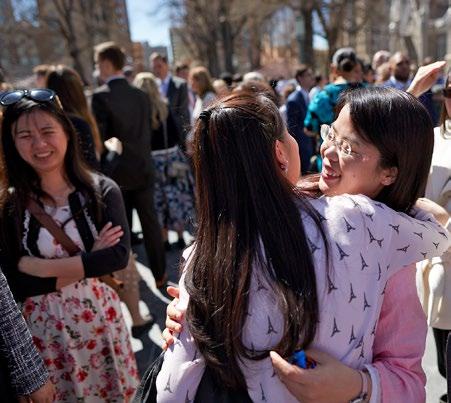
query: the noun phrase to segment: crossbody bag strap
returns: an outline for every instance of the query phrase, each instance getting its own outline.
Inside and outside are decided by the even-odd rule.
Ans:
[[[47,214],[41,206],[33,199],[28,199],[27,207],[30,212],[40,223],[43,227],[47,229],[52,236],[58,241],[69,254],[70,256],[74,256],[81,250],[66,233],[59,227],[51,216]]]

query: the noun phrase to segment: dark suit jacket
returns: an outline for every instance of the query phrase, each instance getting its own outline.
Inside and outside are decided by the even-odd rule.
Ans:
[[[151,106],[147,95],[142,91],[130,85],[125,78],[118,78],[111,81],[97,89],[94,93],[92,99],[92,109],[97,121],[103,140],[116,137],[123,143],[123,152],[114,163],[114,169],[108,173],[119,185],[124,190],[142,189],[150,185],[153,181],[153,171],[150,154],[151,150]]]
[[[303,173],[308,171],[310,164],[310,159],[314,153],[314,148],[313,139],[304,133],[304,121],[307,111],[308,106],[305,101],[303,94],[300,90],[295,90],[288,98],[286,103],[287,125],[288,130],[298,143],[301,160],[301,169]]]
[[[186,81],[177,77],[171,77],[168,85],[167,96],[169,103],[169,105],[174,122],[178,132],[179,143],[183,148],[187,132],[190,130],[190,121],[189,104],[188,89]]]

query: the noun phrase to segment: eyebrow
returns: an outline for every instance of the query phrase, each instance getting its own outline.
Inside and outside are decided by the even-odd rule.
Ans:
[[[353,138],[349,138],[349,137],[345,135],[346,136],[342,136],[342,138],[358,146],[362,146],[362,143],[357,139]],[[338,134],[337,130],[336,129],[334,124],[331,125],[331,126],[334,131],[334,132]]]
[[[31,130],[27,128],[23,128],[15,131],[15,134],[26,133],[31,133]],[[40,130],[53,129],[54,127],[53,125],[49,123],[44,126],[38,129]]]

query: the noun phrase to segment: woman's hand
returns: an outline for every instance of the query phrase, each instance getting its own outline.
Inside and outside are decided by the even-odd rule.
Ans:
[[[289,363],[273,351],[270,354],[274,368],[279,377],[293,396],[303,403],[327,403],[332,400],[335,402],[348,402],[360,395],[362,388],[362,380],[358,371],[346,366],[339,361],[328,354],[312,349],[306,351],[307,356],[315,360],[317,364],[315,368],[311,369],[304,369]]]
[[[450,217],[447,211],[441,206],[431,200],[424,198],[419,198],[415,204],[415,207],[419,208],[423,210],[432,214],[435,218],[442,226],[446,226],[448,221]]]
[[[31,402],[36,403],[50,403],[54,401],[55,393],[55,389],[53,385],[49,379],[44,385],[37,390],[32,393],[28,396],[20,396],[18,399],[19,403],[27,403]]]
[[[163,332],[163,337],[165,341],[162,347],[163,350],[167,350],[168,347],[174,343],[173,332],[181,333],[182,327],[179,322],[183,319],[183,313],[175,308],[179,301],[179,290],[177,287],[167,286],[167,291],[170,296],[174,298],[171,302],[167,307],[166,327]]]
[[[406,91],[417,97],[418,97],[428,90],[435,84],[442,69],[446,65],[446,61],[438,61],[425,66],[421,66],[418,70],[409,87]]]
[[[120,225],[113,227],[111,222],[108,222],[102,229],[99,234],[93,245],[92,251],[102,250],[115,245],[119,242],[124,233]]]

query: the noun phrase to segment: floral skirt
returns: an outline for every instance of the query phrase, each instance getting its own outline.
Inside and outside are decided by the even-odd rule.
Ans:
[[[127,328],[123,319],[119,299],[115,291],[98,279],[89,278],[70,285],[57,292],[28,298],[23,305],[23,314],[28,324],[35,343],[46,365],[56,389],[56,402],[129,402],[133,397],[139,381],[136,363]]]
[[[160,224],[163,228],[175,231],[189,230],[194,223],[195,216],[194,209],[194,182],[192,173],[186,157],[178,146],[164,150],[160,150],[152,152],[152,158],[154,163],[156,175],[154,195],[155,206]]]

